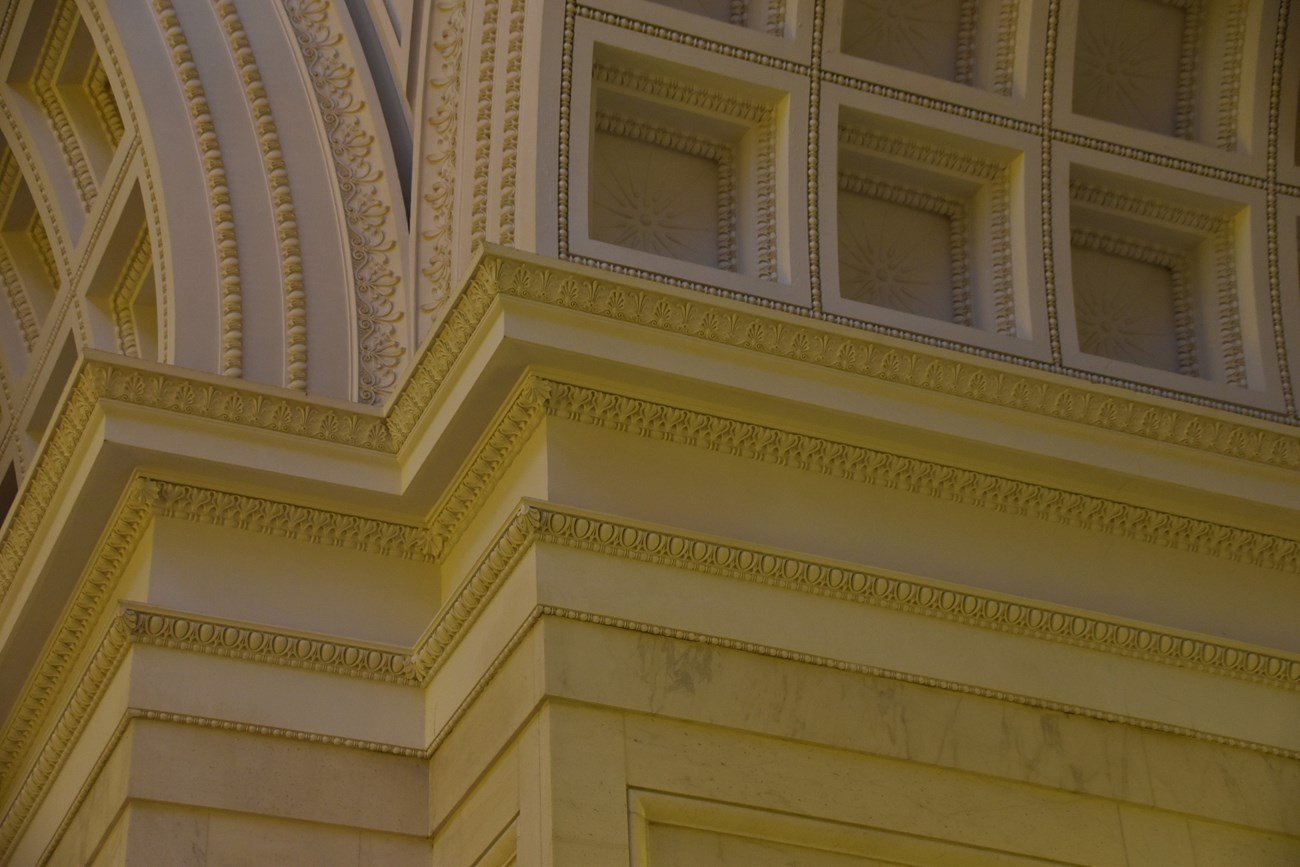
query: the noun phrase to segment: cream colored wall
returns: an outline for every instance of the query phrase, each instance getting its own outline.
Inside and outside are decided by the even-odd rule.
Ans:
[[[70,62],[102,62],[124,129],[89,177],[77,172],[74,124],[48,123],[23,71],[44,51],[40,0],[0,5],[0,129],[48,236],[59,286],[39,323],[20,304],[34,288],[6,281],[0,395],[0,472],[12,464],[22,487],[0,530],[0,864],[875,864],[1289,864],[1300,860],[1300,700],[1297,371],[1296,15],[1284,1],[1153,6],[1145,0],[971,0],[954,26],[975,67],[925,68],[851,31],[869,0],[732,4],[695,14],[670,1],[488,2],[60,0],[56,11],[91,34]],[[882,202],[949,219],[947,293],[979,314],[949,321],[856,296],[840,262],[856,227],[836,213],[881,214]],[[1177,117],[1089,100],[1101,74],[1086,57],[1097,13],[1182,15],[1192,36],[1160,52],[1178,54]],[[1082,345],[1091,283],[1070,265],[1076,250],[1166,269],[1176,368],[1167,358]],[[650,181],[703,158],[716,179],[673,200],[707,215],[704,234],[659,246],[602,218],[624,153]],[[127,342],[144,284],[117,268],[143,230],[156,292],[157,357]]]

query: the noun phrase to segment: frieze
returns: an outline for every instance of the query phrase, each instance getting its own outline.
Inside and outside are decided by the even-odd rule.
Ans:
[[[127,491],[76,591],[64,619],[5,725],[0,746],[0,780],[17,780],[11,775],[51,712],[50,703],[88,641],[92,626],[101,617],[124,568],[152,518],[166,517],[232,527],[288,538],[425,561],[431,558],[428,533],[423,529],[141,477]],[[129,642],[143,643],[398,683],[412,682],[410,654],[403,650],[179,614],[135,605],[124,607],[111,621],[106,642],[102,642],[68,706],[62,712],[53,735],[41,754],[59,755],[72,743]],[[26,780],[48,778],[59,762],[55,757],[33,766]],[[0,852],[8,845],[8,813],[0,822]],[[36,802],[21,795],[10,810],[29,811]],[[0,783],[0,796],[9,788]]]
[[[140,494],[155,517],[164,517],[217,526],[234,527],[286,539],[427,563],[435,562],[434,547],[428,531],[423,527],[373,519],[350,514],[307,507],[289,503],[142,477],[138,483]]]
[[[410,683],[410,655],[405,650],[386,648],[338,639],[295,634],[269,628],[225,622],[137,606],[128,606],[121,610],[131,642],[214,655],[247,661],[281,664],[291,667],[393,683]]]
[[[623,558],[738,579],[964,623],[974,626],[1149,660],[1288,689],[1300,689],[1300,660],[1176,633],[936,585],[917,578],[883,575],[848,564],[694,536],[683,532],[525,501],[508,521],[413,651],[415,678],[425,684],[531,544],[540,541]]]
[[[791,556],[735,543],[714,541],[663,529],[639,527],[631,523],[537,505],[516,520],[537,524],[536,540],[694,571],[736,578],[924,615],[1061,643],[1092,648],[1289,689],[1300,689],[1300,658],[1289,658],[1178,634],[930,584],[920,579],[887,576],[824,560]]]
[[[1169,734],[1292,760],[1300,759],[1300,752],[1170,724],[1016,693],[920,675],[762,644],[692,631],[669,628],[647,622],[596,614],[571,608],[543,605],[536,608],[532,623],[544,616],[591,624],[744,652],[847,672],[961,693],[1029,707],[1125,725],[1140,729]]]
[[[494,251],[480,263],[461,298],[465,303],[465,318],[477,321],[474,311],[486,308],[494,294],[508,295],[814,365],[1035,414],[1285,469],[1300,469],[1300,439],[1295,434],[1278,432],[1122,395],[1102,393],[1077,384],[1055,381],[1050,373],[1036,378],[1014,369],[996,369],[975,357],[932,354],[919,347],[889,343],[763,314],[762,307],[714,304],[706,297],[685,297],[507,257]],[[449,365],[447,358],[434,362],[440,340],[418,363],[412,379],[428,379]],[[454,323],[449,315],[448,337],[453,345],[467,339],[467,322]],[[393,428],[397,440],[411,409],[404,407],[403,420]]]

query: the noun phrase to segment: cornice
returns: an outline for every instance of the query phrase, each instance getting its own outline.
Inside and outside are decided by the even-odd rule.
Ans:
[[[1271,654],[1262,649],[1209,640],[1196,634],[1099,617],[1057,607],[976,593],[910,576],[886,574],[829,559],[798,555],[734,540],[722,540],[678,530],[525,500],[510,518],[413,651],[415,677],[425,684],[531,544],[544,542],[632,560],[759,583],[879,607],[959,622],[967,625],[1147,660],[1292,690],[1300,689],[1300,657]]]
[[[498,295],[521,298],[606,319],[910,387],[1287,470],[1300,469],[1300,441],[1295,434],[1079,385],[1047,372],[1035,377],[1003,366],[820,326],[742,306],[615,282],[569,267],[558,268],[521,258],[508,258],[494,250],[482,259],[385,416],[290,397],[234,383],[143,366],[129,366],[95,356],[85,362],[14,509],[0,546],[0,599],[5,595],[97,401],[107,400],[390,454],[404,445]],[[1078,499],[1101,527],[1146,540],[1281,568],[1294,561],[1293,542],[1089,498]],[[1005,511],[1034,510],[1021,504],[1038,496],[1036,486],[998,479],[990,490],[959,495]],[[958,471],[933,464],[926,472],[940,477]],[[798,467],[797,452],[786,452]]]
[[[101,539],[95,555],[72,594],[62,621],[48,640],[41,659],[3,729],[0,745],[0,779],[5,781],[49,713],[50,704],[85,646],[91,628],[104,614],[112,592],[146,528],[158,517],[235,528],[309,543],[431,563],[430,534],[422,528],[147,478],[136,478],[126,492]],[[255,660],[291,660],[298,667],[390,680],[401,680],[406,669],[406,655],[375,645],[294,634],[293,640],[251,625],[222,621],[219,629],[209,621],[135,605],[117,614],[128,640]],[[0,794],[8,787],[0,782]]]
[[[22,780],[5,778],[6,798],[12,783],[18,786],[0,818],[0,853],[7,853],[46,793],[103,696],[107,686],[133,644],[156,645],[170,648],[400,683],[395,672],[381,673],[388,664],[405,665],[408,655],[359,644],[296,633],[257,629],[222,621],[188,617],[155,609],[125,608],[110,620],[89,662]],[[426,750],[311,732],[164,711],[129,709],[127,718],[167,721],[407,756],[427,758]],[[122,737],[122,724],[110,739],[110,746]]]
[[[1087,384],[1049,371],[1037,372],[973,355],[932,349],[907,341],[868,336],[856,331],[693,293],[664,291],[638,279],[611,280],[595,269],[549,262],[492,248],[473,273],[444,327],[451,346],[462,346],[490,301],[497,295],[511,296],[668,333],[949,396],[1288,470],[1300,469],[1300,437],[1245,420],[1223,418],[1226,413],[1171,406],[1168,400],[1121,393],[1119,389]],[[426,388],[422,380],[439,380],[447,360],[436,338],[417,364],[411,378],[412,398]],[[391,418],[395,438],[400,442],[412,408],[404,393],[396,401]]]
[[[418,526],[384,521],[338,512],[141,477],[136,483],[136,497],[146,503],[152,515],[217,526],[231,527],[297,541],[428,563],[434,562],[433,543],[426,529]]]
[[[1300,541],[1223,525],[1135,505],[896,454],[796,432],[570,384],[550,384],[547,414],[586,424],[862,483],[901,490],[1006,514],[1024,516],[1163,546],[1294,573],[1300,572]]]
[[[64,815],[60,824],[50,838],[37,862],[43,865],[48,863],[72,824],[117,747],[133,723],[140,721],[212,729],[247,735],[276,738],[325,746],[337,747],[406,758],[428,759],[427,751],[396,744],[338,736],[325,733],[282,727],[259,725],[235,720],[128,706],[102,749],[98,758]]]
[[[124,619],[115,618],[109,625],[78,682],[74,686],[70,697],[54,720],[49,734],[21,779],[6,777],[6,789],[16,784],[16,792],[0,818],[0,852],[7,852],[46,793],[50,782],[66,760],[70,748],[76,741],[103,695],[107,684],[124,660],[130,644]]]
[[[551,391],[556,385],[553,381],[526,374],[507,399],[460,469],[453,482],[432,510],[429,525],[433,556],[440,558],[453,545],[472,516],[476,514],[482,500],[501,478],[529,438],[552,409]]]
[[[518,520],[537,524],[536,540],[680,569],[735,578],[963,623],[983,628],[1073,645],[1290,689],[1300,689],[1300,658],[1269,654],[1260,650],[1211,641],[1182,631],[1165,631],[1048,606],[974,593],[912,577],[896,577],[821,558],[793,555],[729,540],[720,541],[672,530],[538,505],[528,505]]]
[[[778,659],[1002,701],[1051,712],[1063,713],[1270,755],[1291,760],[1300,759],[1300,753],[1121,714],[1108,713],[1029,696],[895,671],[823,656],[793,652],[779,648],[691,631],[669,629],[650,623],[598,615],[570,608],[537,605],[526,617],[425,749],[389,743],[342,737],[321,732],[255,724],[241,721],[133,707],[126,709],[46,848],[41,863],[54,851],[131,724],[138,720],[199,727],[365,751],[427,761],[440,749],[474,703],[494,681],[510,657],[536,625],[545,618],[577,622],[760,655]]]
[[[898,671],[825,656],[803,653],[773,646],[687,630],[674,629],[647,622],[595,614],[577,609],[542,605],[537,607],[528,624],[545,617],[574,621],[711,646],[863,675],[977,696],[1029,707],[1125,725],[1293,760],[1300,759],[1300,752],[1169,724],[1124,714],[1118,714],[1032,696]]]
[[[323,636],[317,636],[294,630],[287,631],[231,621],[194,616],[136,604],[122,607],[119,615],[123,620],[131,642],[255,662],[275,664],[390,683],[410,684],[410,655],[405,650]]]
[[[102,401],[112,401],[236,425],[257,430],[306,437],[313,440],[383,452],[389,450],[390,439],[384,419],[377,414],[325,406],[320,403],[251,389],[234,381],[183,375],[148,366],[126,366],[97,353],[83,360],[72,387],[52,425],[52,429],[16,501],[0,542],[0,600],[4,600],[96,406]]]
[[[411,651],[286,629],[244,623],[127,603],[111,619],[27,771],[0,821],[0,852],[12,844],[77,738],[131,644],[137,643],[416,687],[428,687],[439,669],[526,553],[541,543],[839,599],[852,604],[884,608],[1293,690],[1300,687],[1300,660],[1175,632],[961,590],[907,576],[886,575],[838,562],[525,500],[486,547],[477,564]],[[539,618],[557,617],[713,645],[1111,721],[1288,758],[1300,758],[1295,751],[1139,718],[733,639],[566,608],[537,605],[425,751],[402,749],[404,754],[430,756]],[[104,597],[71,604],[73,631],[51,641],[51,655],[36,681],[47,686],[39,703],[30,694],[6,726],[4,754],[6,773],[31,751],[33,733],[44,729],[53,691],[68,663],[82,652],[90,623],[96,619]],[[105,565],[91,573],[105,581],[124,560],[139,532],[153,482],[144,479],[124,502],[128,527],[109,532]],[[262,730],[254,724],[230,723],[237,731]],[[332,742],[328,735],[310,734],[309,741]]]
[[[385,416],[293,398],[231,382],[112,362],[98,355],[86,360],[22,491],[0,545],[0,599],[5,595],[97,401],[107,400],[390,454],[402,448],[499,295],[516,297],[634,325],[897,384],[1288,470],[1300,469],[1300,440],[1294,434],[1065,382],[1048,372],[1036,377],[997,365],[861,336],[855,332],[808,325],[797,318],[610,281],[568,268],[557,268],[492,252],[478,265]],[[912,460],[917,477],[952,478],[985,487],[940,486],[945,495],[1007,511],[1035,514],[1034,502],[1062,498],[1084,511],[1053,508],[1041,513],[1050,519],[1090,525],[1144,540],[1278,568],[1293,568],[1295,542],[1107,501]],[[793,466],[821,463],[843,443],[819,444],[792,434],[783,453]],[[866,452],[857,458],[876,463],[911,460]],[[666,407],[646,405],[660,427]],[[773,442],[779,431],[755,429],[753,435]],[[752,452],[755,444],[737,442],[733,448]]]

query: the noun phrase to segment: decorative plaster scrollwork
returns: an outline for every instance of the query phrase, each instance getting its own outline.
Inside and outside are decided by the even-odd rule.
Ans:
[[[77,604],[69,607],[42,659],[5,723],[3,739],[0,743],[0,780],[8,781],[0,786],[0,795],[4,794],[15,779],[12,775],[17,762],[28,749],[34,737],[51,711],[50,704],[70,668],[81,653],[89,638],[89,631],[100,615],[103,605],[138,543],[149,517],[149,508],[140,488],[136,485],[124,496],[93,559],[82,576],[76,595]],[[116,662],[109,662],[108,669],[115,668]],[[120,637],[125,642],[125,631],[120,631]],[[109,635],[119,635],[110,627]]]
[[[726,576],[925,615],[1062,643],[1088,647],[1291,689],[1300,688],[1300,660],[1267,654],[1200,639],[933,585],[917,579],[885,576],[826,561],[793,557],[744,545],[702,539],[659,528],[644,528],[625,522],[537,505],[520,513],[515,522],[536,527],[536,540],[714,575]]]
[[[768,120],[772,112],[771,105],[665,76],[647,73],[640,70],[594,62],[592,70],[593,81],[607,86],[616,87],[650,95],[679,104],[737,118],[755,124]]]
[[[1133,2],[1084,4],[1080,9],[1076,42],[1074,108],[1081,113],[1182,138],[1193,138],[1195,127],[1197,69],[1200,64],[1202,19],[1201,0],[1137,0]]]
[[[297,39],[331,144],[330,150],[338,180],[348,231],[348,240],[355,284],[357,325],[360,353],[358,399],[365,404],[380,404],[396,385],[398,369],[406,352],[396,327],[403,317],[399,295],[402,281],[397,255],[397,242],[391,233],[392,209],[380,188],[383,172],[377,165],[376,138],[367,103],[359,96],[356,69],[345,57],[331,4],[325,0],[282,0]]]
[[[1002,0],[999,9],[998,38],[995,60],[995,72],[993,90],[997,93],[1008,96],[1012,95],[1013,91],[1015,54],[1017,30],[1017,20],[1019,13],[1019,0]]]
[[[48,729],[42,724],[51,712],[47,701],[24,701],[6,726],[2,757],[7,769],[31,752],[32,737],[39,729],[49,732],[22,779],[12,778],[17,792],[0,822],[0,850],[12,842],[44,795],[132,642],[416,686],[427,685],[525,553],[540,542],[678,569],[748,581],[1007,632],[1292,689],[1300,687],[1300,660],[1022,602],[985,596],[908,577],[877,574],[846,564],[688,534],[678,531],[525,500],[500,529],[475,566],[409,654],[399,649],[130,605],[112,618],[81,677]],[[1073,712],[1273,754],[1283,754],[1278,748],[1088,709],[1056,705],[976,687],[834,661],[722,638],[715,644],[998,698]],[[134,545],[151,504],[161,500],[159,483],[145,481],[133,488],[118,513],[126,520],[110,534],[98,578],[100,598]],[[557,616],[698,642],[706,637],[658,625],[615,619],[582,611],[539,606],[529,614],[465,700],[469,702],[491,681],[500,664],[542,616]],[[56,663],[32,683],[47,700],[65,662],[79,655],[89,637],[86,628],[100,616],[97,604],[78,604],[68,642],[56,642],[46,663]],[[458,709],[426,750],[392,748],[405,755],[430,757],[462,714]],[[335,743],[330,736],[310,734],[307,740]],[[193,488],[173,486],[182,495]],[[305,733],[277,732],[295,738]],[[358,743],[363,748],[391,749]]]
[[[856,3],[846,3],[842,15],[844,21],[841,50],[857,56],[966,84],[973,84],[976,55],[978,0],[905,0],[860,0]]]
[[[596,163],[590,232],[593,237],[652,253],[686,259],[704,257],[704,263],[734,272],[737,266],[736,224],[737,220],[736,159],[734,146],[693,134],[597,110],[594,129],[599,133],[656,146],[635,164],[623,159],[598,159]],[[686,167],[678,163],[659,163],[655,156],[667,152],[700,158],[710,165],[710,172],[684,173]],[[692,213],[700,203],[712,214]]]
[[[1157,199],[1144,194],[1118,190],[1096,183],[1076,180],[1070,183],[1071,202],[1094,210],[1139,218],[1146,223],[1162,224],[1195,233],[1213,263],[1203,274],[1204,292],[1212,294],[1213,306],[1217,308],[1217,328],[1212,330],[1210,322],[1198,322],[1198,305],[1193,303],[1189,276],[1194,250],[1178,251],[1145,239],[1075,227],[1071,232],[1074,244],[1165,268],[1172,275],[1179,358],[1178,372],[1194,376],[1200,374],[1196,343],[1197,332],[1216,338],[1223,361],[1223,381],[1243,388],[1247,383],[1242,323],[1239,314],[1235,239],[1231,217]],[[1132,308],[1123,298],[1115,298],[1118,307]]]
[[[544,514],[528,503],[519,507],[490,544],[468,576],[459,586],[454,595],[416,644],[412,654],[412,670],[416,682],[427,684],[464,634],[466,629],[500,587],[502,580],[512,570],[536,539]]]
[[[707,539],[656,526],[652,527],[528,501],[522,504],[500,531],[413,651],[413,676],[426,685],[529,547],[539,541],[627,559],[759,583],[938,618],[1059,643],[1085,647],[1290,689],[1300,689],[1300,659],[1280,656],[1040,606],[976,594],[915,579],[878,574],[841,563],[789,555],[736,542]]]
[[[724,115],[744,124],[753,140],[750,168],[755,189],[753,240],[757,261],[756,276],[767,281],[777,279],[776,204],[776,125],[774,108],[766,103],[634,68],[594,62],[592,70],[593,84],[607,89],[616,88],[670,102],[690,110]],[[671,130],[658,123],[598,109],[595,116],[598,130],[653,143],[670,150],[702,156],[717,164],[717,208],[718,252],[716,268],[737,271],[735,190],[742,182],[738,157],[739,141],[723,142],[684,130]],[[628,180],[620,185],[629,201],[614,209],[634,234],[647,217],[661,229],[652,232],[650,240],[660,242],[648,246],[627,245],[664,255],[691,260],[694,244],[684,244],[671,232],[662,230],[675,203],[684,197],[683,191],[660,195],[660,202],[651,202],[654,183],[620,165]],[[593,214],[592,236],[601,224]],[[617,108],[618,99],[609,100]]]
[[[430,54],[432,69],[428,81],[430,108],[426,118],[428,142],[422,156],[433,177],[421,199],[427,205],[426,224],[421,236],[423,240],[430,242],[431,252],[422,273],[428,282],[429,296],[421,307],[421,314],[436,316],[450,297],[453,276],[454,236],[459,112],[466,5],[464,0],[435,0],[432,11],[436,24]]]
[[[188,104],[193,130],[201,155],[207,182],[207,192],[217,247],[220,287],[221,337],[221,374],[232,377],[242,377],[243,343],[242,292],[236,230],[224,160],[204,88],[182,27],[170,0],[152,0],[152,4],[170,51],[171,60]]]
[[[1225,29],[1223,56],[1223,68],[1217,110],[1217,145],[1221,150],[1232,152],[1238,148],[1238,107],[1244,96],[1241,91],[1242,66],[1247,38],[1247,14],[1250,0],[1235,0],[1227,12],[1227,23]]]
[[[246,391],[206,381],[119,366],[103,361],[85,362],[53,425],[53,431],[29,476],[29,480],[15,504],[0,543],[0,600],[7,594],[66,469],[77,444],[99,400],[107,399],[205,418],[218,419],[267,431],[276,431],[387,452],[393,445],[384,419],[376,414],[320,407],[310,403]]]
[[[146,371],[115,367],[101,362],[92,362],[83,367],[82,382],[89,400],[109,398],[205,418],[220,419],[264,430],[284,432],[375,449],[384,449],[389,440],[381,416],[318,406],[310,403],[223,387],[211,383]]]
[[[841,144],[858,149],[924,165],[937,167],[955,173],[988,181],[999,180],[1005,173],[1005,167],[997,162],[957,150],[865,128],[858,125],[841,124],[838,130],[838,136]]]
[[[1230,221],[1223,216],[1203,211],[1186,206],[1158,200],[1145,195],[1120,190],[1087,181],[1072,181],[1069,188],[1071,201],[1090,206],[1137,216],[1147,220],[1177,225],[1205,235],[1215,234],[1228,228]]]
[[[1224,357],[1225,379],[1229,384],[1240,387],[1247,387],[1246,365],[1237,289],[1236,262],[1236,246],[1228,223],[1213,236],[1215,264],[1214,280],[1217,287],[1217,300],[1221,348]]]
[[[527,375],[516,388],[481,439],[477,448],[431,513],[430,532],[434,557],[441,557],[454,542],[485,496],[513,461],[523,444],[547,415],[551,406],[551,390],[557,385],[551,381]]]

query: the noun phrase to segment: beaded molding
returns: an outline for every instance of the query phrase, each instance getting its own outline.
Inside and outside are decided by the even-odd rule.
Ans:
[[[242,289],[236,228],[224,162],[206,94],[184,32],[170,0],[152,0],[152,6],[168,46],[173,68],[187,101],[195,140],[198,144],[205,171],[210,214],[216,239],[220,285],[221,337],[221,374],[238,379],[243,373],[243,330]]]
[[[306,391],[308,364],[306,297],[297,217],[277,126],[266,90],[248,38],[232,0],[211,0],[243,84],[245,96],[255,125],[264,169],[270,190],[271,208],[281,268],[281,287],[284,298],[285,336],[285,385],[293,390]]]
[[[42,111],[47,119],[85,211],[89,211],[95,199],[97,184],[70,118],[56,87],[56,80],[60,66],[66,55],[79,19],[76,3],[72,0],[60,0],[40,51],[40,58],[30,83]]]
[[[142,357],[135,313],[133,309],[148,274],[148,270],[152,265],[152,248],[147,227],[142,225],[133,242],[110,297],[110,307],[113,315],[118,349],[124,355],[138,358]]]
[[[518,157],[522,76],[522,64],[526,0],[510,0],[502,139],[500,205],[500,242],[508,247],[515,243],[515,233]]]

